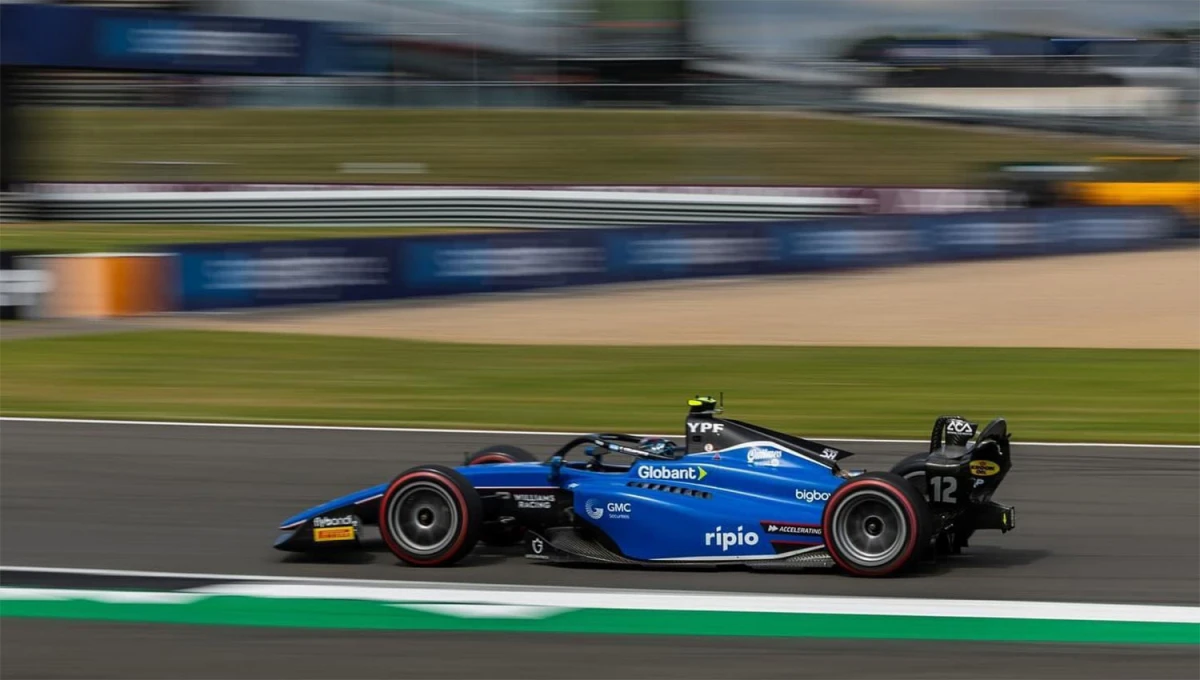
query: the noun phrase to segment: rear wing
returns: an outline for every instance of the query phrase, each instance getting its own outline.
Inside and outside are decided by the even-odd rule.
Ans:
[[[1005,455],[1009,455],[1011,435],[1007,430],[1006,420],[1002,417],[997,417],[980,431],[976,423],[972,423],[962,416],[954,415],[942,415],[936,419],[931,433],[929,449],[930,453],[941,450],[949,437],[959,437],[966,436],[978,446],[988,441],[994,441]]]

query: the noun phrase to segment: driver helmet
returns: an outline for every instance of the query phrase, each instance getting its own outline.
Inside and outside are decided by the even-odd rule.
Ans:
[[[676,444],[667,438],[646,438],[639,441],[639,446],[642,450],[654,455],[667,456],[675,457]]]

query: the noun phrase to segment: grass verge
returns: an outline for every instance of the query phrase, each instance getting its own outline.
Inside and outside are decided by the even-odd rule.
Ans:
[[[422,234],[491,231],[487,229],[420,227],[263,227],[222,225],[112,224],[65,223],[11,223],[0,226],[0,248],[5,250],[36,251],[56,253],[108,251],[168,244],[211,242],[235,242],[395,236],[413,236]]]
[[[731,415],[778,428],[812,435],[921,438],[936,415],[954,413],[983,421],[1003,414],[1019,439],[1196,443],[1200,433],[1200,354],[1194,351],[767,347],[543,347],[445,344],[373,339],[196,331],[154,331],[6,341],[1,346],[0,412],[6,415],[353,424],[402,426],[612,430],[673,433],[681,429],[685,399],[692,394],[724,391]]]
[[[979,164],[998,161],[1079,160],[1097,154],[1118,153],[1129,145],[1015,132],[753,112],[673,111],[492,110],[309,110],[151,109],[123,110],[49,108],[26,110],[31,132],[38,141],[34,175],[41,180],[337,181],[341,182],[660,183],[960,185],[977,174]],[[423,163],[423,174],[342,174],[342,163]],[[203,163],[176,177],[160,167],[135,164],[161,161]]]

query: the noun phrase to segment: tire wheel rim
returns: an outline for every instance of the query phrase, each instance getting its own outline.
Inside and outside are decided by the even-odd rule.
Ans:
[[[440,485],[430,482],[414,482],[406,486],[390,501],[387,516],[389,530],[397,542],[405,551],[415,555],[426,556],[436,554],[450,545],[458,533],[459,525],[459,512],[452,496]]]
[[[847,559],[864,568],[878,567],[888,564],[902,552],[909,536],[909,530],[902,507],[889,495],[873,490],[864,490],[851,493],[839,504],[831,521],[837,548]]]

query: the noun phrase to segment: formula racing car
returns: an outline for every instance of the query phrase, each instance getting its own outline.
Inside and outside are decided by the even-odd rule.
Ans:
[[[525,544],[526,557],[536,560],[621,565],[744,565],[752,567],[837,567],[856,576],[884,576],[911,567],[927,557],[961,552],[976,530],[1013,530],[1014,510],[991,499],[1011,467],[1010,437],[1005,420],[997,418],[982,429],[960,416],[942,416],[936,419],[928,450],[903,459],[886,472],[851,471],[842,467],[852,452],[719,415],[723,410],[715,398],[690,399],[683,446],[669,439],[605,433],[572,438],[542,462],[523,449],[505,445],[489,446],[466,457],[462,466],[425,465],[406,470],[391,480],[314,507],[283,521],[276,549],[305,552],[362,548],[364,525],[377,525],[384,544],[400,560],[412,566],[447,566],[467,556],[480,541],[495,546]]]

